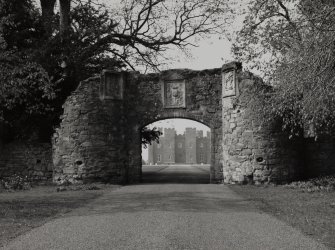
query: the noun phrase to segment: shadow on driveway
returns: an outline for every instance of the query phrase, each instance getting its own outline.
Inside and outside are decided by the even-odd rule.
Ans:
[[[172,183],[181,184],[210,184],[210,174],[209,176],[210,166],[208,165],[156,165],[152,166],[142,166],[142,183],[147,184],[157,183],[166,184],[174,184]]]

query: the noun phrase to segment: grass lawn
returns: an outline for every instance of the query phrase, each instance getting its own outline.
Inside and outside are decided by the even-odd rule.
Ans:
[[[0,247],[10,240],[25,232],[41,225],[52,219],[62,215],[74,209],[93,201],[96,198],[103,194],[103,190],[80,190],[76,191],[56,192],[56,187],[52,186],[46,187],[37,187],[27,191],[7,192],[0,192]],[[116,187],[111,186],[107,188],[115,189]]]
[[[230,188],[243,197],[253,202],[262,210],[267,213],[269,213],[298,229],[307,235],[324,244],[332,249],[335,249],[335,192],[304,192],[298,189],[292,189],[285,186],[268,186],[264,187],[260,186],[248,186],[231,185]]]

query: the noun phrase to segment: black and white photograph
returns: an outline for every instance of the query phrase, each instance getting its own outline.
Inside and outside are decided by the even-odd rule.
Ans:
[[[335,249],[335,0],[0,0],[0,250],[287,250],[312,250]]]

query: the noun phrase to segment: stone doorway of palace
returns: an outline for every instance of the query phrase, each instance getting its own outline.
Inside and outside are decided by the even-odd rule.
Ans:
[[[158,141],[154,141],[147,145],[142,145],[142,183],[210,183],[211,151],[211,131],[209,127],[201,123],[192,120],[175,118],[173,119],[165,119],[150,124],[145,128],[158,130],[162,133]]]

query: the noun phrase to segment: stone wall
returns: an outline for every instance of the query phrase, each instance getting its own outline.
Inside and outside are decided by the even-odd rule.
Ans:
[[[197,163],[201,163],[206,164],[210,163],[210,154],[207,153],[211,151],[209,150],[208,149],[210,142],[210,138],[206,137],[197,137],[196,140],[196,149],[197,155],[196,153]]]
[[[2,123],[0,121],[0,157],[1,159],[2,152],[4,141],[3,142],[4,134],[4,127]]]
[[[60,126],[56,131],[53,138],[53,155],[54,173],[53,178],[56,183],[60,183],[67,181],[74,183],[101,181],[116,183],[124,183],[126,176],[126,170],[127,153],[125,148],[124,131],[123,102],[119,100],[100,99],[99,93],[100,77],[88,79],[80,83],[78,87],[66,101],[63,106],[64,112]]]
[[[90,78],[80,83],[78,87],[67,99],[63,106],[64,112],[60,126],[56,130],[52,140],[52,147],[48,144],[17,142],[2,145],[0,127],[0,177],[15,174],[26,175],[35,180],[49,180],[53,174],[53,181],[57,183],[69,182],[74,183],[97,181],[123,184],[140,182],[142,173],[141,148],[141,128],[156,121],[171,118],[185,118],[203,123],[211,129],[211,158],[210,178],[212,183],[250,183],[287,182],[302,177],[311,177],[323,174],[335,173],[335,145],[333,139],[321,139],[317,141],[306,139],[305,141],[291,140],[277,128],[275,122],[270,124],[260,124],[259,115],[251,104],[260,98],[257,91],[262,91],[267,88],[260,79],[248,72],[243,71],[240,63],[231,63],[216,69],[197,71],[182,69],[170,70],[157,74],[149,74],[143,75],[136,72],[111,73],[109,81],[105,75]],[[180,82],[185,90],[182,102],[178,99],[179,106],[170,105],[165,98],[166,85]],[[226,91],[234,90],[233,85],[226,86],[227,80],[222,75],[226,72],[233,72],[236,93],[225,96]]]
[[[177,149],[175,154],[176,156],[176,162],[179,163],[185,163],[186,161],[186,149],[185,140],[185,136],[183,135],[178,134],[177,136],[176,134],[176,142],[175,146]]]
[[[143,127],[153,122],[168,118],[186,118],[198,121],[210,127],[212,131],[212,151],[211,178],[212,182],[218,182],[222,180],[221,149],[222,136],[221,119],[222,114],[221,103],[221,73],[220,69],[202,71],[180,70],[172,70],[157,74],[142,75],[136,72],[124,73],[120,75],[123,85],[114,90],[121,91],[119,98],[104,98],[106,94],[101,92],[104,82],[100,81],[100,77],[92,78],[82,82],[79,86],[66,101],[64,105],[64,112],[61,123],[54,136],[53,145],[54,181],[59,182],[69,181],[73,183],[87,181],[106,181],[114,183],[132,183],[141,181],[141,136],[140,132]],[[184,81],[186,90],[185,107],[181,108],[165,108],[162,98],[162,89],[166,81],[180,80]],[[114,83],[104,90],[109,91],[115,87]],[[119,78],[116,74],[113,79],[117,83]],[[113,95],[114,91],[108,94]]]
[[[62,121],[53,138],[53,146],[54,182],[69,181],[73,183],[89,181],[103,181],[115,183],[135,183],[141,181],[141,129],[145,126],[159,120],[171,118],[185,118],[203,123],[211,129],[211,160],[210,177],[212,183],[250,183],[287,182],[303,176],[307,169],[332,169],[333,158],[319,154],[309,154],[312,158],[301,162],[301,155],[312,150],[324,151],[328,155],[333,155],[334,149],[330,144],[304,144],[300,141],[290,139],[277,127],[275,122],[268,124],[260,124],[260,119],[252,103],[259,98],[258,92],[268,89],[261,80],[250,73],[243,71],[240,63],[231,63],[217,69],[198,71],[183,69],[170,70],[157,74],[148,74],[144,75],[134,72],[112,73],[110,82],[105,81],[107,76],[95,77],[82,82],[79,86],[65,102]],[[178,99],[179,106],[171,106],[166,98],[166,89],[169,84],[180,84],[185,90],[183,99]],[[224,86],[228,81],[223,75],[235,80]],[[234,94],[226,95],[227,91],[232,91],[236,86]],[[330,162],[321,167],[322,159]],[[175,85],[170,85],[169,91],[174,91]],[[173,93],[180,98],[179,94]]]
[[[27,176],[30,180],[35,181],[46,181],[51,180],[53,168],[52,163],[51,143],[35,143],[29,142],[15,141],[4,145],[0,157],[0,177],[7,177],[15,174],[23,176]]]
[[[326,175],[335,174],[335,138],[322,136],[316,140],[313,138],[304,138],[304,154],[302,155],[302,159],[304,166],[304,171],[302,177],[308,178],[315,177],[322,175]]]
[[[162,145],[161,143],[162,149],[163,151],[161,155],[162,157],[162,162],[165,163],[176,163],[175,150],[176,143],[175,145],[176,135],[175,130],[171,128],[165,128],[164,131],[162,141]]]
[[[132,73],[132,80],[128,81],[129,86],[125,93],[126,112],[128,119],[127,124],[132,127],[128,130],[134,132],[128,134],[128,144],[131,148],[129,150],[132,161],[130,162],[129,169],[134,176],[141,174],[141,167],[139,163],[141,159],[140,130],[142,127],[156,121],[171,118],[184,118],[194,120],[208,126],[211,130],[211,148],[213,149],[211,153],[211,168],[210,177],[212,183],[221,182],[222,178],[222,164],[221,160],[222,149],[222,117],[221,94],[221,68],[218,69],[195,71],[185,69],[171,70],[165,71],[160,74],[136,75]],[[164,98],[162,94],[165,82],[177,81],[181,79],[185,82],[185,107],[181,108],[168,108],[164,107]]]
[[[186,164],[195,164],[197,161],[197,151],[196,146],[197,148],[196,139],[196,129],[194,128],[186,128],[185,133],[185,148],[187,149],[186,156]]]
[[[223,174],[225,183],[251,183],[286,182],[295,179],[301,174],[300,149],[301,145],[298,142],[289,140],[287,136],[280,132],[280,128],[276,127],[275,121],[273,124],[260,124],[258,115],[252,107],[251,102],[258,98],[257,91],[266,88],[260,79],[247,72],[243,72],[239,64],[234,64],[229,66],[237,68],[237,73],[236,77],[237,85],[237,96],[223,97],[223,128],[222,132],[223,136]]]
[[[0,124],[0,161],[2,161],[4,156],[3,149],[3,143],[4,145],[3,136],[3,127],[1,123]],[[1,174],[0,177],[1,179]],[[3,165],[2,167],[4,167]]]

